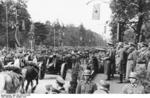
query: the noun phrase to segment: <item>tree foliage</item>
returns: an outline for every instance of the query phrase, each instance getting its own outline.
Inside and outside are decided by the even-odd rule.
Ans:
[[[110,7],[112,10],[112,20],[110,24],[111,28],[112,26],[111,32],[112,30],[112,39],[115,40],[116,38],[117,27],[117,23],[122,23],[124,24],[120,27],[121,29],[122,34],[124,35],[124,32],[129,29],[133,29],[134,31],[135,38],[134,36],[135,40],[136,38],[135,42],[139,42],[140,40],[140,36],[141,36],[143,32],[142,30],[142,26],[149,21],[150,17],[149,18],[150,12],[149,14],[150,8],[150,4],[149,0],[112,0],[111,5],[110,3]]]
[[[27,38],[27,34],[30,28],[30,16],[27,10],[27,6],[25,1],[23,0],[17,0],[17,2],[16,2],[12,0],[7,0],[3,2],[2,0],[0,3],[0,29],[1,27],[0,33],[0,37],[1,41],[0,41],[1,43],[0,44],[1,46],[5,46],[6,44],[6,38],[7,40],[6,31],[6,24],[7,26],[6,21],[7,21],[6,18],[6,13],[8,16],[8,33],[9,37],[8,35],[9,43],[8,41],[9,47],[15,47],[15,42],[16,44],[15,38],[16,26],[17,25],[19,25],[19,30],[18,35],[19,33],[18,37],[20,38],[18,38],[22,45],[23,44],[24,44],[27,39],[25,38]],[[22,24],[23,25],[24,22],[25,29],[24,31]],[[17,23],[18,20],[18,24]]]

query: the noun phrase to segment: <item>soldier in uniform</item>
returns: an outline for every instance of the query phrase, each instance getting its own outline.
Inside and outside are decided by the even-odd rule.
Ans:
[[[76,93],[79,94],[90,94],[94,93],[97,89],[97,85],[93,82],[92,82],[90,78],[91,74],[91,71],[89,70],[85,70],[84,73],[84,81],[80,81],[78,85],[77,86]]]
[[[105,64],[106,64],[104,67],[105,72],[107,75],[107,80],[110,80],[111,76],[111,73],[113,77],[114,72],[113,72],[115,69],[114,65],[115,67],[115,50],[113,48],[113,44],[110,42],[109,42],[107,43],[109,48],[107,54],[105,58],[102,59],[105,60]]]
[[[126,73],[126,79],[125,77],[126,81],[124,82],[129,82],[129,78],[130,72],[133,72],[134,71],[135,63],[136,65],[135,61],[135,57],[136,53],[135,44],[134,43],[130,43],[129,49],[127,50],[128,56],[127,62]]]
[[[147,45],[145,43],[141,43],[141,47],[138,52],[138,58],[137,58],[135,71],[139,70],[138,71],[141,69],[146,69],[147,65],[146,67],[146,57],[147,49]]]
[[[137,73],[135,72],[131,72],[130,74],[129,81],[130,79],[130,84],[125,85],[122,90],[123,93],[126,94],[143,94],[144,92],[144,88],[139,81],[139,79],[137,77]]]
[[[118,71],[120,75],[120,82],[118,83],[123,83],[123,78],[125,75],[126,70],[127,56],[127,52],[128,46],[124,46],[124,47],[120,49],[118,54],[119,56],[118,67]]]

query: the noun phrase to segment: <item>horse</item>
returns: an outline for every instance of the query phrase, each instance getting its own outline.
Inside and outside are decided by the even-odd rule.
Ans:
[[[22,93],[20,92],[24,89],[20,88],[22,87],[23,79],[22,75],[18,73],[18,70],[16,70],[17,68],[15,70],[15,67],[13,68],[13,66],[12,66],[9,68],[7,69],[14,69],[14,70],[6,70],[6,69],[2,61],[0,61],[1,70],[0,75],[0,84],[1,82],[0,89],[0,93],[10,93],[8,94],[17,93]]]
[[[22,74],[24,78],[24,82],[22,86],[24,89],[24,84],[26,80],[27,82],[27,84],[25,88],[25,92],[23,93],[28,92],[28,88],[31,82],[31,93],[34,93],[34,91],[36,88],[38,84],[39,78],[39,73],[40,69],[38,65],[37,65],[31,61],[21,60],[21,62],[19,62],[23,65],[21,66],[22,68]],[[36,84],[37,85],[33,86],[33,80],[37,81],[36,82]]]
[[[16,73],[11,71],[4,71],[6,72],[1,72],[0,75],[0,83],[1,83],[0,87],[0,91],[1,95],[3,93],[10,93],[8,94],[16,93],[20,93],[22,89],[21,90],[21,85],[23,81],[22,77]]]

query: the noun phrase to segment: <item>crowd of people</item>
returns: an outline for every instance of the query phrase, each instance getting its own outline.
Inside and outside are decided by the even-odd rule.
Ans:
[[[150,81],[149,83],[150,67],[150,45],[147,44],[143,42],[137,44],[131,43],[133,42],[126,43],[120,42],[115,45],[111,42],[107,42],[107,46],[109,46],[103,49],[101,48],[91,48],[87,47],[81,48],[74,48],[70,47],[64,48],[45,48],[45,50],[32,50],[24,49],[22,48],[8,51],[4,48],[0,51],[1,71],[6,70],[16,70],[21,70],[20,65],[20,60],[27,61],[28,61],[29,65],[39,68],[38,62],[42,61],[43,65],[40,65],[40,69],[40,74],[39,78],[43,79],[44,78],[44,74],[48,71],[47,68],[51,68],[53,67],[56,72],[55,74],[61,75],[56,79],[56,83],[58,85],[54,88],[51,84],[46,86],[47,92],[46,91],[47,94],[53,92],[57,93],[84,94],[90,94],[94,93],[98,94],[105,93],[103,94],[109,93],[110,87],[111,85],[108,83],[112,80],[116,78],[113,78],[119,75],[120,79],[119,77],[118,83],[128,83],[122,89],[122,93],[128,94],[136,93],[134,94],[141,93],[149,93],[149,87]],[[64,87],[67,71],[69,69],[71,69],[71,76],[70,85],[67,90]],[[99,73],[103,73],[107,76],[107,80],[100,80],[97,84],[93,81],[96,76]],[[62,64],[66,65],[66,67],[62,67]],[[21,71],[19,71],[19,74],[21,74]]]
[[[150,70],[149,69],[150,65],[149,60],[150,62],[150,45],[147,44],[143,42],[137,43],[139,44],[135,44],[132,42],[127,43],[119,42],[115,47],[111,42],[109,43],[108,44],[108,52],[106,53],[106,57],[102,59],[105,61],[105,65],[107,68],[106,67],[107,80],[109,80],[113,79],[115,73],[119,74],[119,82],[117,83],[131,83],[129,84],[128,84],[124,87],[122,92],[125,93],[130,93],[128,94],[137,93],[149,93],[149,88],[148,86],[150,82],[149,81],[149,74]]]

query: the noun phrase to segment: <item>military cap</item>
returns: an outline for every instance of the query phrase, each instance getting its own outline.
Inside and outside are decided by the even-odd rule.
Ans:
[[[135,72],[131,72],[129,76],[129,78],[133,78],[137,79],[137,73]]]

